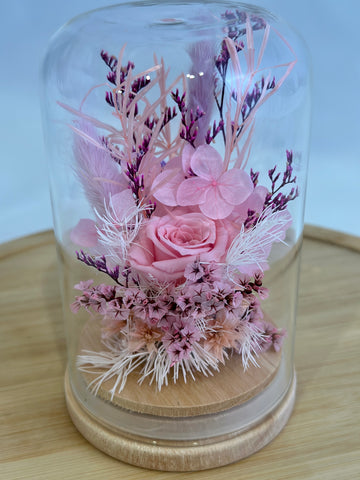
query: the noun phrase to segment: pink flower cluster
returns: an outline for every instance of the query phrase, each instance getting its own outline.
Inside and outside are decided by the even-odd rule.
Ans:
[[[61,105],[80,119],[74,128],[77,135],[74,144],[75,170],[94,213],[94,219],[81,219],[71,233],[71,242],[88,250],[76,254],[79,260],[111,278],[112,285],[96,285],[91,279],[74,287],[82,292],[71,306],[74,314],[81,308],[101,318],[103,340],[117,341],[118,353],[126,356],[130,363],[119,361],[120,378],[126,368],[131,372],[131,359],[137,358],[137,352],[148,353],[144,369],[144,376],[158,367],[163,373],[155,372],[159,389],[166,380],[170,364],[174,367],[174,380],[178,374],[180,364],[184,373],[195,371],[206,373],[226,359],[230,349],[242,355],[243,360],[269,348],[280,349],[285,333],[264,318],[260,303],[269,294],[262,284],[263,273],[268,267],[268,259],[273,243],[282,241],[292,221],[286,205],[297,197],[298,190],[288,185],[296,183],[292,165],[292,151],[287,151],[287,163],[283,176],[274,168],[268,171],[268,188],[258,182],[259,172],[246,172],[244,168],[250,157],[255,115],[263,103],[279,89],[294,66],[296,59],[274,67],[288,67],[275,79],[264,78],[262,62],[269,33],[264,24],[258,24],[245,14],[242,27],[223,39],[217,56],[213,42],[200,42],[190,49],[191,70],[204,72],[187,83],[184,73],[167,85],[170,76],[163,60],[144,71],[136,73],[133,61],[123,62],[124,46],[118,59],[102,51],[101,56],[108,68],[106,102],[113,111],[114,125],[109,125],[67,106]],[[261,50],[256,57],[253,39],[254,31],[262,35]],[[96,128],[100,126],[108,135],[98,136]],[[216,142],[223,142],[222,148],[215,148]],[[247,62],[241,65],[242,54]],[[154,363],[154,355],[161,359]]]
[[[268,292],[262,285],[262,274],[258,271],[253,279],[243,274],[237,279],[239,287],[235,290],[230,282],[224,280],[224,270],[215,263],[205,264],[196,261],[187,265],[184,273],[186,281],[180,288],[171,283],[161,294],[150,287],[146,290],[132,287],[126,288],[120,286],[94,285],[92,280],[79,283],[75,288],[82,291],[82,295],[78,296],[71,307],[75,314],[81,307],[102,317],[102,329],[104,338],[111,336],[126,337],[128,348],[132,352],[141,350],[156,351],[162,344],[173,363],[189,358],[190,354],[198,343],[220,361],[224,361],[226,350],[231,348],[240,351],[245,331],[254,351],[264,348],[269,348],[272,344],[276,349],[281,344],[284,333],[263,320],[259,299],[266,298]]]
[[[224,262],[229,247],[241,228],[249,212],[259,215],[263,208],[267,191],[266,187],[254,186],[250,176],[243,170],[234,168],[223,172],[223,164],[220,156],[212,146],[201,146],[196,149],[186,144],[181,158],[172,159],[154,179],[151,190],[156,208],[150,219],[144,220],[137,236],[129,247],[127,261],[132,269],[140,274],[146,274],[161,282],[174,282],[181,283],[184,279],[184,271],[187,265],[196,260],[203,262]],[[101,230],[92,220],[81,220],[78,225],[72,232],[72,238],[75,243],[86,246],[94,246],[98,244],[96,229]],[[135,199],[131,197],[128,189],[114,196],[112,207],[118,219],[124,218],[136,209]],[[252,274],[259,266],[247,266],[246,273]],[[126,201],[118,202],[117,198],[126,196]]]

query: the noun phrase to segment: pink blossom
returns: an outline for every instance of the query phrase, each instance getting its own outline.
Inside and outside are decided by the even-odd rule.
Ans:
[[[275,351],[278,352],[280,351],[285,337],[287,333],[285,329],[279,329],[269,322],[265,320],[258,320],[256,323],[258,327],[263,333],[262,342],[260,346],[260,350],[265,351],[269,349],[272,346]]]
[[[167,351],[168,354],[172,362],[172,366],[176,363],[178,363],[187,358],[188,358],[191,350],[190,346],[186,341],[182,340],[182,341],[172,343],[168,346]]]
[[[135,319],[134,323],[129,335],[129,341],[128,346],[129,350],[133,352],[138,351],[144,349],[149,352],[156,351],[156,342],[161,341],[162,333],[159,329],[153,326],[149,326],[149,324],[144,321],[140,319]]]
[[[216,309],[219,310],[223,308],[227,311],[231,312],[236,311],[240,312],[240,308],[242,304],[242,300],[243,296],[240,291],[235,291],[233,287],[229,284],[225,282],[217,282],[214,286],[214,292],[213,294],[216,299]]]
[[[196,175],[182,181],[177,190],[177,201],[180,206],[198,205],[203,214],[212,219],[223,219],[230,215],[236,205],[240,204],[246,200],[253,190],[253,184],[248,174],[241,169],[235,168],[224,172],[222,159],[219,153],[212,147],[208,145],[201,145],[194,152],[190,160],[190,165],[191,171]]]
[[[178,318],[171,326],[171,327],[165,334],[162,340],[164,346],[171,359],[173,364],[189,357],[193,344],[199,341],[202,335],[199,330],[194,324],[193,322],[188,319]]]
[[[129,310],[127,310],[124,306],[121,298],[115,298],[108,302],[106,308],[106,314],[108,318],[119,320],[126,320],[129,316]]]
[[[125,289],[125,291],[122,297],[122,300],[125,307],[126,308],[130,309],[131,308],[135,305],[141,305],[142,307],[148,303],[148,300],[146,294],[140,289],[133,287],[134,288],[129,288]]]
[[[215,312],[214,303],[214,299],[213,292],[210,285],[207,283],[200,283],[188,286],[189,292],[192,296],[192,306],[190,310],[191,314],[194,318],[202,318]]]
[[[199,261],[196,261],[192,263],[187,265],[184,272],[184,275],[187,280],[194,282],[202,278],[205,273],[204,267],[201,265]]]
[[[209,320],[206,325],[207,329],[206,334],[206,339],[204,340],[203,347],[212,354],[220,361],[224,363],[224,357],[225,349],[235,348],[239,339],[238,321],[234,316],[229,314],[224,309],[217,312],[216,317]]]
[[[153,301],[148,303],[147,308],[147,318],[150,324],[156,324],[160,321],[162,317],[166,315],[168,311],[168,307],[162,299],[158,298],[157,298]]]
[[[176,303],[184,313],[186,311],[191,311],[191,310],[193,306],[193,296],[191,291],[189,288],[182,294],[176,297]]]
[[[207,262],[217,262],[222,261],[228,247],[228,232],[221,222],[216,222],[199,213],[190,213],[179,215],[167,215],[160,217],[153,215],[143,228],[129,250],[128,259],[132,268],[138,271],[151,275],[162,282],[183,280],[185,269],[189,263],[193,263],[196,259]]]
[[[77,313],[81,307],[85,308],[88,311],[92,310],[101,314],[106,314],[107,308],[107,302],[112,301],[115,297],[116,293],[116,289],[113,285],[109,285],[101,284],[96,286],[92,286],[94,280],[89,280],[81,282],[73,287],[79,290],[83,290],[83,295],[76,297],[76,301],[71,304],[70,307],[73,313]]]

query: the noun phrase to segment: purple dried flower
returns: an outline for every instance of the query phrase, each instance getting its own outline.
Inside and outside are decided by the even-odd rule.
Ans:
[[[290,149],[286,151],[287,160],[285,172],[283,173],[281,183],[279,183],[280,176],[280,172],[275,175],[276,170],[276,166],[268,171],[268,175],[271,181],[271,190],[266,196],[264,204],[264,210],[270,206],[274,212],[284,210],[289,202],[297,198],[299,194],[298,187],[292,188],[287,195],[281,192],[281,191],[285,186],[296,182],[296,176],[293,177],[293,168],[292,164],[293,160],[293,153]]]
[[[180,133],[180,138],[184,139],[189,143],[195,148],[195,141],[197,137],[198,133],[198,122],[205,114],[198,106],[195,112],[195,114],[191,109],[189,113],[188,111],[182,114],[181,122],[183,126],[182,130]]]
[[[110,71],[107,75],[107,80],[108,78],[109,82],[115,85],[116,85],[116,72],[114,71]]]
[[[189,357],[193,345],[200,340],[202,336],[201,333],[194,323],[188,319],[178,318],[166,332],[162,339],[163,344],[172,362],[172,365],[180,361]]]
[[[250,173],[250,177],[253,183],[254,187],[256,187],[258,183],[259,173],[261,172],[257,171],[259,172],[254,172],[252,168],[251,167]]]
[[[125,308],[125,307],[120,296],[107,303],[106,314],[108,316],[112,318],[112,319],[121,320],[127,320],[129,315],[129,310]]]
[[[186,113],[186,108],[185,101],[186,93],[185,91],[181,97],[180,96],[179,91],[177,88],[175,92],[171,92],[171,96],[174,101],[177,105],[180,112],[181,114]]]
[[[219,121],[217,125],[215,119],[214,121],[212,130],[212,134],[211,132],[211,128],[209,128],[206,135],[205,140],[206,143],[209,144],[214,141],[215,138],[221,130],[222,132],[224,128],[224,121],[222,120]]]
[[[112,92],[108,92],[108,90],[105,94],[105,99],[108,104],[113,107],[115,107],[115,102],[114,104],[113,96]]]
[[[263,77],[259,82],[256,82],[252,90],[253,91],[248,92],[246,96],[243,104],[241,110],[242,117],[243,123],[247,119],[256,106],[263,94],[264,89],[270,90],[275,88],[275,76],[272,81],[267,83],[265,87],[265,78]],[[233,98],[237,101],[237,95],[235,91],[233,94]],[[239,130],[240,134],[242,130],[242,125]]]
[[[192,293],[190,289],[183,289],[185,290],[183,294],[178,295],[176,299],[176,303],[180,308],[182,312],[188,312],[192,310],[193,304],[193,297]]]
[[[105,273],[111,277],[114,281],[120,285],[120,282],[118,281],[119,275],[119,270],[120,270],[118,265],[112,269],[108,267],[107,262],[105,256],[98,257],[94,257],[85,253],[82,249],[79,254],[77,250],[76,253],[77,259],[81,261],[87,265],[95,268],[99,271]]]
[[[151,79],[147,76],[145,77],[144,76],[137,78],[131,85],[131,91],[135,94],[137,94],[139,91],[150,83]]]
[[[103,60],[109,68],[110,68],[111,72],[115,72],[118,62],[115,56],[109,56],[109,54],[103,50],[101,50],[100,55]]]
[[[203,267],[198,260],[194,262],[190,264],[188,264],[185,268],[184,273],[184,277],[192,282],[196,282],[197,280],[201,279],[205,272]]]

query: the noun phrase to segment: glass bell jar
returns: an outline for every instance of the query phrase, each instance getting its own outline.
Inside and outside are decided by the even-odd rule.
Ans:
[[[293,363],[297,296],[308,153],[310,101],[308,55],[301,38],[284,22],[261,8],[239,3],[178,1],[132,2],[88,12],[67,23],[52,39],[43,64],[43,123],[48,157],[55,232],[58,248],[68,353],[65,392],[69,413],[78,430],[95,446],[119,460],[152,469],[182,471],[200,470],[228,464],[250,455],[271,441],[285,426],[295,403],[296,377]]]

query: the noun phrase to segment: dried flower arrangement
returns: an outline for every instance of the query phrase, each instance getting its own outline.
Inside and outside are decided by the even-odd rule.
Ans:
[[[256,357],[270,348],[280,351],[285,332],[265,320],[260,304],[269,294],[262,282],[273,243],[283,242],[292,220],[287,205],[297,197],[296,178],[293,174],[293,155],[291,150],[286,151],[286,167],[282,174],[277,166],[267,172],[271,188],[259,184],[260,172],[244,171],[251,157],[251,147],[257,110],[279,89],[297,62],[288,43],[261,18],[238,11],[225,11],[224,18],[227,28],[217,54],[213,42],[198,41],[189,49],[193,74],[182,74],[168,85],[169,69],[154,55],[153,67],[139,73],[131,61],[124,62],[125,45],[117,58],[102,51],[101,56],[108,68],[106,100],[115,120],[113,126],[66,105],[60,105],[78,117],[73,125],[76,174],[93,209],[95,219],[82,219],[71,233],[72,242],[87,250],[76,251],[78,260],[110,277],[111,282],[96,284],[91,278],[74,286],[82,292],[70,307],[75,314],[81,308],[96,316],[101,324],[103,352],[84,351],[78,358],[78,368],[88,372],[101,369],[93,385],[97,389],[108,379],[115,378],[112,396],[124,388],[128,375],[136,369],[140,383],[146,379],[159,389],[181,375],[195,379],[194,373],[210,374],[228,359],[230,353],[240,355],[245,370],[250,363],[256,365]],[[263,69],[262,62],[270,34],[277,35],[289,51],[293,59],[287,63]],[[261,36],[260,48],[256,51],[254,44],[254,31]],[[221,143],[224,151],[223,157],[215,147]],[[99,136],[97,129],[107,133]]]

